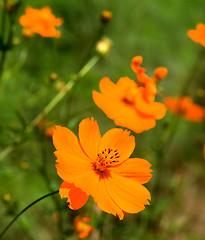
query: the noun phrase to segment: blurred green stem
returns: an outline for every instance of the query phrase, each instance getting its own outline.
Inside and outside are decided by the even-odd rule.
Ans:
[[[80,70],[78,74],[73,76],[68,82],[63,90],[58,93],[52,100],[43,110],[43,111],[38,114],[33,120],[26,128],[25,130],[26,132],[30,132],[38,123],[41,119],[49,113],[61,100],[73,87],[77,81],[78,80],[83,77],[92,69],[99,59],[99,57],[100,56],[96,55],[90,59],[84,67]]]
[[[43,143],[41,143],[41,148],[42,160],[43,166],[42,164],[41,172],[43,179],[44,179],[48,189],[48,191],[53,191],[50,181],[47,169],[48,169],[47,164],[47,157],[45,140],[44,138]],[[60,220],[58,222],[57,227],[58,225],[59,236],[63,236],[64,231],[63,230],[62,213],[60,205],[57,199],[56,200],[56,196],[52,196],[52,199],[55,206],[56,210],[59,214],[60,216]]]
[[[94,55],[76,75],[72,76],[70,80],[67,83],[64,89],[57,94],[45,108],[41,111],[25,129],[24,132],[26,134],[32,131],[34,127],[38,124],[40,120],[48,114],[63,98],[67,93],[69,93],[77,81],[85,76],[95,65],[98,61],[100,57],[99,55]],[[5,157],[11,152],[12,152],[14,148],[17,144],[21,143],[22,139],[24,139],[24,136],[16,140],[15,143],[9,146],[0,153],[0,161]]]
[[[4,42],[5,37],[6,21],[6,4],[7,0],[4,0],[2,10],[1,25],[1,52],[2,50],[0,61],[0,79],[1,77],[2,72],[5,59],[6,55],[6,48]]]
[[[14,222],[27,210],[34,205],[40,201],[59,192],[58,190],[53,192],[52,192],[41,197],[36,200],[23,209],[21,212],[17,214],[14,218],[6,227],[2,232],[0,235],[0,239],[2,237]]]

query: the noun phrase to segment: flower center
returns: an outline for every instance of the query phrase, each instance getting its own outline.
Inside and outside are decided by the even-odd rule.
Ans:
[[[100,153],[97,154],[97,159],[94,165],[95,170],[100,170],[98,171],[102,172],[107,169],[105,168],[111,167],[117,163],[119,162],[119,152],[110,148],[105,148],[105,150]]]

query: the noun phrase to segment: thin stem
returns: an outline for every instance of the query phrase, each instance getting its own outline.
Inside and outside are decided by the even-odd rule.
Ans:
[[[2,42],[4,39],[5,26],[6,16],[6,1],[8,0],[4,0],[2,10],[1,25],[1,30],[2,38]]]
[[[0,77],[2,72],[2,71],[5,60],[6,54],[6,46],[5,48],[6,44],[4,43],[5,35],[5,31],[6,27],[5,29],[6,23],[6,0],[4,0],[3,5],[2,11],[1,26],[1,37],[2,41],[1,39],[2,43],[2,52],[0,60]]]
[[[87,63],[79,72],[79,73],[73,76],[67,83],[64,89],[57,94],[51,101],[33,120],[25,129],[25,133],[28,133],[33,130],[34,127],[38,124],[40,120],[50,112],[63,98],[68,92],[70,92],[73,87],[77,81],[85,76],[94,66],[98,61],[100,57],[99,55],[94,55]],[[0,153],[0,161],[13,151],[14,147],[22,141],[23,137],[21,137],[21,138],[15,141],[15,143],[9,146]]]
[[[27,210],[34,205],[40,201],[46,198],[59,192],[58,190],[53,192],[52,192],[41,197],[30,204],[26,207],[19,213],[15,216],[13,220],[10,222],[2,232],[0,235],[0,239],[2,237],[14,222]]]
[[[25,130],[25,131],[29,132],[37,125],[39,121],[53,109],[60,101],[73,87],[76,81],[85,76],[89,71],[95,65],[99,59],[99,57],[100,56],[96,55],[90,59],[85,66],[81,69],[77,75],[72,77],[68,82],[63,90],[58,93],[51,101],[43,110],[43,111],[38,114],[31,123],[32,124],[29,124]]]
[[[2,43],[3,45],[2,52],[0,60],[0,80],[3,71],[4,63],[6,59],[7,53],[10,49],[11,48],[14,31],[15,26],[15,22],[17,14],[17,11],[13,13],[8,14],[9,20],[10,21],[9,26],[8,38],[6,42],[6,39],[4,43],[4,41],[6,30],[6,8],[7,0],[4,0],[4,7],[2,15],[2,21],[1,25],[2,31]],[[20,7],[20,4],[23,2],[20,0],[19,1],[18,3]]]

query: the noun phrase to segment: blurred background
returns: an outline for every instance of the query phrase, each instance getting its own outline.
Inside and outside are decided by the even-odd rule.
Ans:
[[[197,23],[205,23],[205,0],[174,0],[170,1],[158,0],[128,0],[124,1],[108,0],[86,0],[52,1],[28,0],[22,2],[14,13],[12,44],[7,53],[0,81],[0,222],[0,233],[17,213],[33,201],[48,193],[59,189],[62,180],[56,174],[54,150],[51,136],[45,133],[45,124],[56,124],[67,127],[77,134],[79,122],[84,118],[93,116],[97,120],[102,134],[116,126],[94,103],[92,97],[92,90],[99,90],[99,80],[107,75],[115,83],[120,77],[127,76],[136,81],[136,77],[129,66],[133,57],[139,55],[143,56],[143,65],[147,70],[147,74],[151,77],[156,66],[168,67],[168,76],[160,83],[157,101],[162,102],[165,96],[180,96],[187,79],[192,78],[185,94],[192,97],[194,102],[205,107],[205,55],[200,54],[205,50],[203,46],[192,41],[187,35],[188,29],[194,29]],[[146,159],[152,164],[153,176],[151,180],[146,186],[150,191],[152,196],[151,205],[138,214],[127,214],[123,221],[99,210],[91,199],[82,209],[75,211],[69,210],[65,199],[61,200],[58,194],[43,200],[24,213],[11,227],[2,239],[8,240],[19,239],[25,240],[78,239],[78,235],[73,224],[76,215],[92,217],[90,223],[94,229],[87,239],[151,240],[200,240],[205,239],[205,176],[205,161],[203,153],[205,123],[193,123],[167,112],[164,119],[157,121],[156,127],[140,134],[131,133],[136,137],[136,148],[132,156]],[[33,38],[25,38],[22,34],[22,27],[17,20],[24,14],[27,5],[38,9],[49,5],[55,16],[64,20],[63,26],[57,27],[61,33],[61,38],[44,38],[36,34]],[[102,37],[108,37],[112,43],[109,53],[101,57],[97,63],[49,113],[44,121],[26,134],[25,129],[43,109],[63,88],[70,78],[79,71],[95,53],[96,42]],[[103,10],[111,11],[113,16],[109,24],[102,23],[100,16]],[[0,19],[2,19],[4,1],[0,0]],[[10,23],[7,15],[5,26],[8,35]],[[11,0],[11,4],[19,1]]]

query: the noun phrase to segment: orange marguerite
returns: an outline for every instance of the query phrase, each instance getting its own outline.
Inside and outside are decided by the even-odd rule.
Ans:
[[[84,238],[88,236],[93,230],[93,227],[88,224],[88,221],[89,223],[91,219],[90,217],[86,217],[76,216],[74,219],[74,226],[75,230],[78,234],[79,239],[80,238]]]
[[[200,122],[204,119],[205,115],[205,109],[199,105],[193,103],[191,98],[189,97],[166,97],[164,100],[165,104],[170,112],[171,112],[177,115],[181,116],[187,120],[195,122]]]
[[[76,210],[84,206],[90,194],[101,210],[114,215],[118,215],[119,219],[123,219],[125,212],[132,213],[136,213],[143,210],[145,205],[149,205],[150,195],[149,191],[142,185],[150,180],[152,171],[150,168],[151,164],[146,160],[138,158],[129,158],[135,147],[135,137],[131,136],[129,131],[116,128],[110,130],[101,137],[97,122],[92,118],[88,118],[81,121],[79,125],[79,139],[75,136],[73,132],[67,128],[59,126],[55,127],[53,135],[53,142],[56,150],[55,154],[57,158],[57,174],[64,180],[59,191],[61,198],[66,198],[69,203],[69,208]]]
[[[57,18],[53,15],[51,10],[50,7],[46,6],[41,9],[34,9],[30,7],[28,7],[27,6],[25,15],[22,15],[19,20],[20,24],[25,28],[30,29],[33,33],[37,33],[43,37],[56,37],[56,38],[60,37],[60,32],[54,27],[62,25],[63,21],[61,18]]]
[[[196,27],[196,29],[192,29],[187,32],[187,35],[195,42],[199,43],[203,46],[205,47],[205,24],[201,23],[198,23]]]
[[[142,60],[142,56],[138,56],[133,58],[131,65],[131,67],[136,74],[139,82],[137,83],[133,80],[128,77],[121,77],[115,85],[110,79],[106,77],[101,80],[99,85],[101,93],[93,91],[93,99],[95,103],[110,119],[114,120],[115,124],[124,127],[128,128],[138,133],[153,128],[156,124],[156,120],[163,118],[166,112],[166,108],[163,103],[155,102],[156,91],[156,83],[154,79],[149,77],[145,73],[145,69],[140,67]]]

